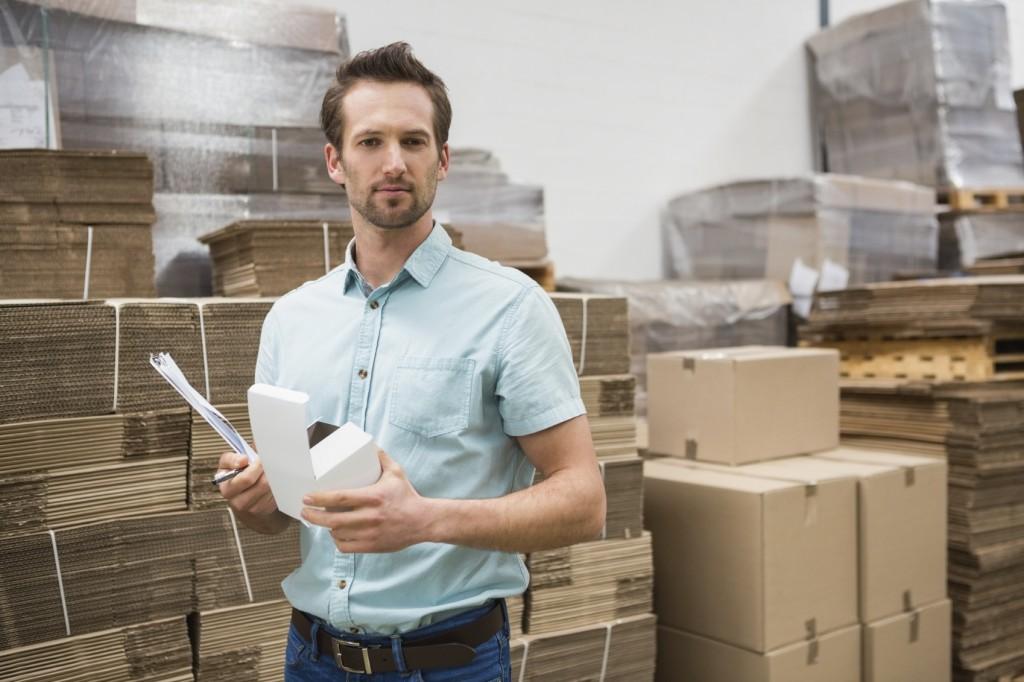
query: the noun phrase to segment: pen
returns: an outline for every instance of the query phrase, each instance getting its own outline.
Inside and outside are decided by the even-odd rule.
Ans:
[[[245,467],[241,468],[233,469],[213,478],[211,482],[213,486],[217,486],[232,479],[244,471]]]

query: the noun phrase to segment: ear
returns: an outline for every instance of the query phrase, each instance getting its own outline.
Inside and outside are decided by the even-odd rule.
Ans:
[[[438,181],[444,180],[449,169],[450,163],[450,150],[447,142],[442,145],[440,156],[439,167],[437,177]]]
[[[339,185],[344,186],[346,181],[346,177],[340,153],[332,144],[327,143],[324,148],[324,156],[328,174],[332,181]]]

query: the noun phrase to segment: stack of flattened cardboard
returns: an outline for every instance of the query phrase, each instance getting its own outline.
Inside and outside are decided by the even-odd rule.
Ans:
[[[0,396],[0,423],[182,407],[181,397],[155,373],[149,363],[150,353],[169,352],[192,385],[216,402],[228,403],[242,400],[253,376],[261,324],[272,302],[264,300],[197,299],[116,299],[104,302],[28,302],[10,301],[0,304],[0,371],[16,389]]]
[[[599,458],[635,454],[637,449],[637,436],[634,406],[636,381],[634,376],[626,374],[614,375],[582,376],[579,381],[581,397],[586,408],[592,436],[597,454]]]
[[[196,535],[194,539],[195,591],[196,607],[202,611],[284,598],[279,583],[300,564],[298,525],[294,524],[279,535],[264,535],[247,529],[226,509],[212,509],[193,513]]]
[[[0,265],[0,298],[46,297],[79,298],[86,296],[154,296],[154,263],[151,228],[156,216],[152,207],[153,169],[145,154],[102,151],[0,150],[0,174],[5,180],[0,192]]]
[[[15,389],[0,391],[0,423],[103,414],[113,411],[115,339],[115,310],[109,306],[94,302],[26,303],[5,301],[0,307],[0,376],[4,377],[5,385]]]
[[[527,562],[531,575],[531,584],[526,596],[524,631],[533,634],[551,632],[609,620],[619,617],[649,613],[652,605],[652,567],[650,534],[644,533],[634,538],[596,541],[563,548],[532,553]]]
[[[817,296],[808,326],[811,333],[874,331],[893,333],[903,331],[905,336],[914,331],[927,332],[934,336],[941,332],[967,332],[985,328],[994,322],[1018,320],[1024,312],[1024,276],[1010,275],[957,278],[879,283],[856,288],[825,292]]]
[[[195,626],[196,682],[232,681],[242,679],[263,682],[277,682],[285,677],[285,652],[291,607],[286,600],[280,599],[200,612],[194,620]]]
[[[580,376],[622,374],[629,373],[629,327],[627,298],[587,294],[553,293],[551,297],[560,315],[569,340],[575,365]]]
[[[655,618],[651,613],[616,619],[606,622],[538,635],[529,635],[510,641],[510,655],[513,680],[583,682],[602,680],[610,682],[637,682],[654,680],[655,670]]]
[[[248,388],[252,385],[259,345],[262,324],[274,300],[265,299],[209,299],[201,302],[204,325],[209,382],[207,398],[216,404],[227,404],[245,401]]]
[[[61,638],[41,643],[0,650],[0,678],[10,682],[33,682],[39,680],[61,680],[86,679],[92,682],[188,682],[192,680],[192,651],[184,616],[97,632]]]
[[[1024,526],[1020,519],[1020,502],[1024,493],[1024,388],[1019,384],[928,385],[919,382],[900,385],[844,384],[842,425],[844,442],[882,444],[907,452],[944,455],[949,463],[949,586],[954,608],[954,662],[957,680],[990,680],[1024,673],[1024,588]]]
[[[4,511],[0,521],[0,536],[142,513],[157,513],[183,510],[186,502],[185,471],[188,449],[188,409],[124,415],[112,415],[11,423],[0,426],[0,504]]]
[[[72,635],[79,635],[188,613],[192,605],[192,547],[194,528],[188,512],[95,523],[64,529],[0,539],[0,593],[6,606],[0,618],[0,650]]]
[[[821,294],[816,301],[809,323],[800,333],[807,344],[834,347],[842,352],[842,376],[853,379],[916,379],[934,381],[960,381],[1015,380],[1024,378],[1024,364],[1020,360],[1020,348],[1024,334],[1021,317],[1024,312],[1024,275],[993,275],[989,276],[886,283]]]
[[[236,296],[277,296],[282,295],[308,281],[317,279],[326,272],[344,262],[346,247],[354,235],[351,223],[286,220],[242,220],[200,237],[199,241],[209,246],[213,269],[213,291],[215,295]]]
[[[931,186],[983,187],[1018,186],[1024,183],[1024,174],[1011,86],[1010,51],[1006,4],[995,0],[908,0],[844,19],[809,39],[816,131],[827,154],[830,168],[840,172],[909,180]]]
[[[635,538],[641,534],[643,522],[643,475],[642,460],[635,455],[604,459],[599,462],[605,487],[607,506],[605,526],[602,533],[602,538]]]
[[[522,635],[523,627],[524,599],[522,595],[515,595],[506,598],[510,627],[510,637],[514,638]]]
[[[344,262],[346,248],[354,235],[352,224],[347,222],[307,220],[264,219],[237,221],[198,238],[203,243],[209,245],[213,269],[213,293],[219,296],[280,296],[307,282],[318,278]],[[461,247],[461,232],[445,227],[456,247]]]

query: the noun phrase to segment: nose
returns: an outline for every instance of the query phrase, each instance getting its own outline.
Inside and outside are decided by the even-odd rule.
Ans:
[[[385,153],[383,171],[384,175],[388,177],[399,177],[405,172],[406,166],[403,155],[401,145],[396,142],[392,142],[386,146]]]

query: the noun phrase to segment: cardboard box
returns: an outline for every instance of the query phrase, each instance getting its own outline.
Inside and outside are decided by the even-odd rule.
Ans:
[[[673,352],[648,355],[648,413],[650,450],[655,453],[732,465],[809,453],[837,447],[839,430],[839,355],[832,349],[798,349],[764,346],[749,346],[740,348]]]
[[[644,462],[645,526],[653,532],[655,575],[655,610],[662,624],[762,653],[857,623],[856,480],[836,479],[809,485],[798,482],[766,479],[693,463],[665,458]]]
[[[656,682],[860,682],[861,643],[859,626],[852,626],[824,635],[812,640],[799,642],[761,654],[665,626],[658,625]]]
[[[864,682],[949,682],[951,675],[951,606],[950,600],[943,600],[927,607],[863,625],[863,658]]]
[[[927,604],[945,599],[947,592],[947,463],[941,459],[851,448],[841,448],[812,457],[839,472],[858,476],[860,567],[860,620],[866,624]]]

